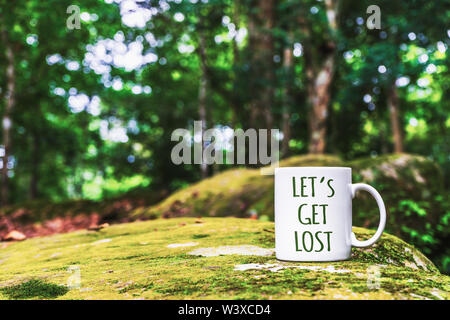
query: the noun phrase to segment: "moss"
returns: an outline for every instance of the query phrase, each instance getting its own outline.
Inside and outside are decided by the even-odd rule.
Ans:
[[[67,287],[45,282],[37,279],[33,279],[19,284],[6,287],[0,289],[1,292],[10,299],[31,299],[35,298],[40,299],[53,299],[59,296],[66,294],[69,290]]]
[[[80,231],[41,238],[35,238],[11,244],[0,249],[0,299],[18,299],[19,296],[7,292],[22,292],[23,284],[32,279],[40,284],[32,295],[20,295],[21,299],[245,299],[411,299],[428,298],[432,299],[449,298],[450,278],[439,273],[435,266],[415,248],[394,236],[385,233],[375,246],[368,248],[353,248],[351,260],[346,261],[319,263],[292,263],[277,261],[274,256],[228,255],[206,257],[189,254],[193,249],[200,248],[239,245],[251,245],[267,248],[274,248],[274,223],[247,219],[225,218],[203,218],[201,224],[196,223],[196,218],[173,218],[114,225],[94,234],[86,231]],[[73,274],[67,271],[75,262],[80,271],[81,288],[69,289],[66,285]],[[379,271],[380,288],[372,288],[367,285],[372,267]],[[352,229],[359,239],[370,237],[374,232],[363,228]],[[53,285],[66,289],[67,293],[48,295],[48,285]],[[238,270],[236,266],[249,264],[268,266],[258,269]],[[191,243],[194,237],[198,245],[189,247],[168,247],[169,244]],[[277,271],[269,268],[274,265],[280,267]],[[332,267],[345,273],[333,272]],[[98,242],[104,239],[112,239],[108,242]]]

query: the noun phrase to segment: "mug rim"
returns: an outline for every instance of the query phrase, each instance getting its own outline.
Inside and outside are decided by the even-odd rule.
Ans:
[[[347,170],[348,169],[353,169],[350,167],[339,167],[321,166],[297,166],[295,167],[281,167],[275,168],[275,171],[278,171],[284,169],[332,169],[336,170],[341,169]]]

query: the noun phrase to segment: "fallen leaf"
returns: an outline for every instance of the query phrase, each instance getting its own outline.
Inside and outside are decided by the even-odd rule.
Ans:
[[[10,232],[3,238],[3,241],[21,241],[26,239],[26,236],[22,233],[16,230],[14,230]]]

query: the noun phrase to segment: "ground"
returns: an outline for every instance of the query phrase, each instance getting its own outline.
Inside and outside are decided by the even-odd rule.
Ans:
[[[28,239],[21,242],[0,242],[0,299],[7,299],[450,299],[450,277],[441,274],[429,260],[412,246],[393,236],[385,233],[373,247],[353,250],[351,259],[347,261],[319,263],[291,263],[278,261],[273,254],[274,242],[274,223],[248,219],[226,218],[173,218],[113,225],[97,232],[84,230],[64,234]],[[361,228],[354,228],[357,238],[362,239],[370,237],[374,232]]]

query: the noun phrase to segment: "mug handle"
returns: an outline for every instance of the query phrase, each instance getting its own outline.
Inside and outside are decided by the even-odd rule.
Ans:
[[[379,209],[380,215],[380,220],[378,228],[376,232],[370,239],[363,241],[357,240],[353,231],[351,234],[351,245],[355,247],[366,247],[371,245],[379,239],[383,232],[385,226],[386,220],[386,212],[384,203],[380,195],[375,188],[369,185],[362,183],[357,183],[355,184],[351,184],[351,193],[352,199],[356,196],[356,191],[360,190],[364,190],[370,193],[375,199],[377,203]]]

